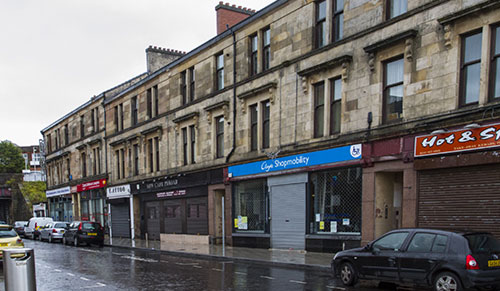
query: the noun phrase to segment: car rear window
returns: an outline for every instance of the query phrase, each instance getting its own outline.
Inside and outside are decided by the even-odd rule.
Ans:
[[[64,228],[68,225],[65,223],[56,223],[54,226],[54,228]]]
[[[100,228],[98,224],[97,223],[85,222],[84,224],[83,222],[82,229],[87,230],[95,230]]]
[[[17,233],[12,229],[0,228],[0,238],[5,238],[16,237],[17,235]]]
[[[471,234],[465,236],[469,244],[469,246],[473,253],[490,252],[500,252],[500,241],[493,237],[492,235],[488,234]]]

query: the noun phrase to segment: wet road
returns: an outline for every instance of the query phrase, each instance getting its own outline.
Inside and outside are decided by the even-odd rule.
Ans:
[[[76,247],[37,241],[25,240],[25,246],[35,250],[37,290],[217,290],[252,290],[267,291],[284,290],[288,291],[301,290],[383,290],[378,288],[361,287],[346,289],[328,273],[315,270],[298,270],[264,265],[201,259],[185,258],[168,255],[153,251],[132,250],[106,247],[102,248],[94,247]],[[4,280],[3,275],[0,279],[0,290],[4,290]]]

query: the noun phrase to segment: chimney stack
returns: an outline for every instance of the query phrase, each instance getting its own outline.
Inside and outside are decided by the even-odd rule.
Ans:
[[[159,69],[167,65],[173,61],[181,57],[187,53],[185,52],[154,46],[150,46],[146,49],[147,63],[147,72],[150,73],[154,72]]]
[[[220,1],[218,5],[215,8],[217,15],[217,35],[223,32],[228,28],[226,27],[231,27],[252,15],[255,14],[256,11],[242,6],[230,5],[230,3]]]

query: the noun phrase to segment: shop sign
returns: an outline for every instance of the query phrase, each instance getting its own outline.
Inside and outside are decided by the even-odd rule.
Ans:
[[[107,188],[107,198],[109,199],[126,198],[130,197],[131,189],[129,184],[125,185],[123,185]]]
[[[268,160],[229,167],[228,170],[229,177],[234,177],[272,172],[299,168],[347,161],[360,159],[362,155],[360,143],[355,145],[347,146],[325,150],[307,153]]]
[[[46,196],[47,198],[51,197],[64,195],[66,194],[70,194],[71,192],[71,187],[69,186],[65,187],[52,190],[47,190],[46,192]]]
[[[71,193],[77,193],[78,191],[77,190],[77,186],[71,186]]]
[[[169,180],[158,181],[152,182],[145,184],[145,188],[148,190],[160,189],[165,187],[178,185],[179,181],[176,179],[167,179]]]
[[[174,197],[178,196],[182,196],[186,195],[186,190],[174,190],[176,191],[160,192],[156,193],[156,197],[159,198]]]
[[[95,189],[102,188],[106,186],[106,179],[101,179],[99,180],[92,181],[90,182],[84,183],[77,185],[77,191],[80,192]]]
[[[415,138],[415,157],[419,157],[433,155],[464,151],[480,149],[500,146],[500,124],[496,124],[477,128],[443,133],[431,135],[419,136]]]

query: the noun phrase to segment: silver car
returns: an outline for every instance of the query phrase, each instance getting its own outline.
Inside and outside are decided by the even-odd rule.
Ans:
[[[57,221],[55,222],[51,222],[46,225],[41,229],[40,230],[40,234],[39,239],[40,241],[45,240],[46,240],[51,243],[57,240],[62,242],[63,235],[69,223],[67,222],[63,222]]]

